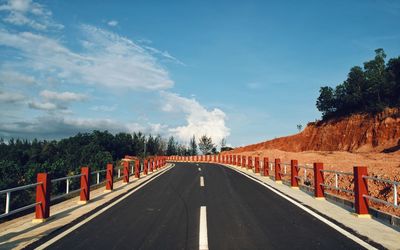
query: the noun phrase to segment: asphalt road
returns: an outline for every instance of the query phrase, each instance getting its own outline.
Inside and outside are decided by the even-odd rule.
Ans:
[[[219,165],[211,164],[177,163],[176,166],[108,210],[51,245],[49,249],[199,249],[199,229],[200,207],[205,205],[207,212],[208,248],[213,249],[360,249],[364,248],[261,185],[230,169]],[[200,175],[204,178],[205,187],[200,187]]]

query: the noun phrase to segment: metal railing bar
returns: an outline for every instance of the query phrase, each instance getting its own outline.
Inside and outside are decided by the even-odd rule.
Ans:
[[[53,197],[51,197],[50,200],[51,202],[64,197],[78,192],[80,191],[80,188],[75,190],[68,192],[70,193],[66,193]]]
[[[378,181],[387,183],[391,184],[400,185],[400,182],[394,181],[387,179],[383,179],[375,177],[369,176],[361,176],[365,179],[375,180]]]
[[[79,175],[68,176],[55,179],[51,180],[51,183],[59,182],[60,181],[70,179],[77,178],[83,176],[83,174],[77,174]]]
[[[16,213],[32,208],[39,204],[41,204],[41,202],[36,202],[38,203],[34,203],[20,208],[7,212],[9,213],[4,213],[0,215],[0,218],[3,218]]]
[[[108,170],[104,169],[106,170],[98,170],[90,173],[93,175],[94,174],[106,172]]]
[[[325,187],[326,188],[340,191],[352,194],[354,194],[354,191],[349,190],[333,186],[327,185],[328,184],[323,184],[321,183],[320,185]]]
[[[327,170],[323,169],[319,171],[322,171],[320,172],[333,173],[343,175],[353,176],[353,173],[349,172],[338,171],[332,170]]]
[[[33,187],[37,187],[36,186],[44,183],[40,182],[37,182],[39,183],[35,183],[22,186],[8,189],[4,190],[2,190],[1,189],[0,194],[8,193],[9,192],[13,192],[29,188]]]
[[[313,169],[313,167],[305,165],[299,165],[296,167],[300,168],[307,169]]]
[[[386,204],[386,205],[391,206],[395,208],[400,208],[400,206],[397,205],[397,206],[392,203],[376,198],[368,195],[363,195],[363,197],[364,197],[371,200],[375,202]]]

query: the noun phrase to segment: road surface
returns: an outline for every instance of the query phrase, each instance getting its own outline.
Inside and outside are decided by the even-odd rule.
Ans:
[[[216,164],[176,163],[176,166],[111,208],[49,246],[49,249],[195,249],[203,248],[218,249],[363,249],[363,247],[263,186],[255,182],[231,169]]]

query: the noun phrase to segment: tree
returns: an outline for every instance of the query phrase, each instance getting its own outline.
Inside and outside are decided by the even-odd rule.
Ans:
[[[298,131],[300,132],[302,130],[302,126],[303,125],[299,124],[297,126]]]
[[[190,155],[197,155],[197,145],[195,137],[195,135],[192,135],[194,136],[190,139],[189,148]]]
[[[316,105],[318,110],[322,112],[324,118],[335,112],[336,108],[335,107],[335,101],[333,88],[328,86],[324,86],[326,87],[321,87],[320,91],[320,95],[317,100]]]
[[[204,155],[209,154],[214,146],[214,144],[212,142],[212,138],[205,135],[203,135],[200,139],[198,144],[200,149]]]
[[[220,146],[221,146],[220,150],[221,152],[226,151],[232,150],[234,148],[226,146],[227,143],[226,138],[222,138],[224,139],[221,139]]]
[[[222,138],[220,144],[221,148],[227,147],[226,146],[226,138]]]
[[[348,115],[354,113],[361,112],[374,113],[382,110],[386,107],[400,107],[400,57],[391,59],[385,64],[386,55],[383,49],[377,49],[373,60],[368,61],[364,63],[364,68],[356,66],[351,68],[347,78],[343,83],[336,86],[335,89],[325,86],[320,89],[320,95],[317,100],[316,105],[319,111],[321,111],[324,119]]]
[[[374,110],[377,108],[381,107],[383,99],[383,94],[385,82],[385,61],[386,55],[383,49],[380,48],[375,50],[376,55],[374,59],[370,61],[364,63],[365,74],[368,85],[368,100],[370,104],[369,106]]]
[[[388,85],[388,91],[384,92],[387,93],[389,97],[389,101],[391,105],[396,106],[400,106],[400,57],[396,57],[398,58],[394,58],[390,59],[387,65],[386,72],[386,77]]]
[[[175,140],[173,136],[171,136],[168,141],[167,148],[167,154],[168,156],[173,155],[177,155],[177,146]]]

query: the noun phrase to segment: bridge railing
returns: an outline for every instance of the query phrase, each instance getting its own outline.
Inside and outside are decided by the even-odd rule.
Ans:
[[[4,213],[0,215],[0,218],[3,218],[19,212],[21,212],[32,208],[39,204],[38,202],[37,202],[14,209],[11,209],[11,196],[13,192],[30,189],[32,188],[36,188],[37,186],[43,184],[40,182],[36,183],[35,183],[17,187],[4,190],[0,191],[0,195],[2,194],[6,194],[5,203],[5,211]]]
[[[386,179],[379,178],[370,176],[363,176],[361,177],[365,180],[370,180],[380,182],[387,184],[388,184],[388,186],[392,188],[393,194],[393,202],[389,202],[372,196],[370,195],[365,194],[362,196],[374,202],[380,203],[396,208],[400,208],[399,204],[398,203],[398,186],[400,186],[400,182],[390,180]]]
[[[50,201],[54,201],[75,193],[80,192],[80,187],[77,189],[71,191],[70,189],[70,185],[71,181],[81,177],[82,175],[83,174],[80,174],[76,175],[69,176],[53,179],[51,180],[51,184],[53,185],[63,181],[65,181],[65,191],[64,193],[50,198]]]
[[[354,200],[355,213],[361,216],[369,214],[369,200],[373,202],[379,203],[396,208],[400,208],[398,199],[400,182],[369,176],[367,172],[367,167],[361,166],[355,166],[352,172],[348,172],[324,169],[323,163],[304,164],[299,165],[297,160],[291,160],[290,163],[286,162],[282,162],[278,158],[271,162],[268,157],[263,157],[261,162],[258,156],[254,157],[248,156],[223,154],[225,155],[207,156],[170,156],[167,160],[178,161],[213,162],[227,164],[244,169],[251,170],[255,173],[259,173],[263,176],[268,177],[279,183],[290,179],[290,186],[294,188],[305,187],[317,198],[324,199],[326,193],[332,192],[349,197]],[[368,181],[380,182],[386,185],[385,190],[391,189],[393,193],[393,201],[383,200],[371,195],[368,190]]]
[[[339,178],[343,179],[347,178],[347,181],[349,181],[349,183],[353,182],[353,177],[354,173],[350,172],[337,171],[333,170],[322,170],[320,171],[324,173],[324,183],[320,184],[326,189],[333,190],[340,192],[343,192],[349,194],[354,195],[354,191],[345,188],[340,186],[339,183]],[[327,179],[333,179],[334,184],[333,185],[325,184],[327,183]]]
[[[3,214],[0,214],[0,219],[5,218],[14,214],[35,208],[35,218],[33,222],[44,222],[50,215],[50,203],[70,196],[76,193],[80,193],[79,204],[86,204],[90,199],[90,191],[92,186],[104,184],[105,182],[105,190],[111,192],[113,189],[113,183],[119,179],[123,179],[123,183],[128,183],[130,176],[134,175],[139,179],[141,170],[140,166],[139,159],[135,158],[134,162],[136,163],[129,170],[129,161],[122,161],[122,166],[114,168],[112,163],[108,164],[107,165],[106,169],[91,171],[89,167],[82,167],[80,174],[51,179],[49,173],[37,173],[37,183],[21,186],[0,191],[0,195],[5,195],[5,210]],[[36,187],[36,202],[15,209],[11,209],[11,201],[12,193],[31,189]],[[152,172],[166,166],[166,157],[152,157],[149,159],[144,159],[144,163],[149,165]],[[65,190],[61,184],[63,191],[52,196],[52,186],[58,185],[65,182]],[[71,190],[71,182],[77,180],[75,183],[78,188]],[[118,177],[114,179],[114,172],[118,172]],[[104,174],[103,181],[100,182],[100,177]],[[91,185],[91,179],[95,177],[95,181]],[[54,190],[59,190],[59,187]],[[146,169],[147,165],[143,168]],[[123,173],[121,175],[121,169]]]

